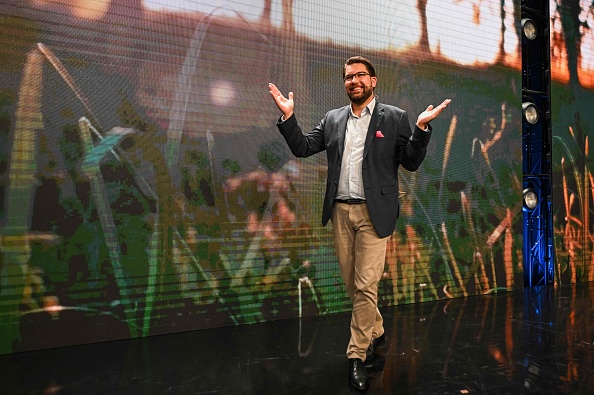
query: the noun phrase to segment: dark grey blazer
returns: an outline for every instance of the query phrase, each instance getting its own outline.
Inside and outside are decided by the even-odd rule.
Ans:
[[[415,171],[424,159],[431,134],[431,127],[427,133],[415,126],[412,131],[406,112],[400,108],[376,102],[365,141],[362,169],[363,184],[369,212],[377,234],[381,237],[386,237],[393,233],[399,213],[399,200],[398,169],[400,165],[410,171]],[[323,209],[322,224],[325,226],[331,217],[340,175],[346,128],[349,111],[349,105],[328,112],[318,125],[310,132],[304,135],[294,114],[284,122],[279,121],[277,125],[293,154],[297,157],[307,157],[322,151],[326,150],[328,162],[328,175]],[[377,131],[381,131],[381,137],[376,136]]]

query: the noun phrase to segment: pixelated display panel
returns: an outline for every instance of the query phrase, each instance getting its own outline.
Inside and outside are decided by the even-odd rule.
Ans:
[[[519,11],[512,1],[293,1],[289,0],[208,2],[204,1],[39,1],[5,3],[0,15],[0,140],[1,255],[0,290],[2,302],[1,353],[347,311],[350,307],[334,255],[330,227],[321,227],[321,209],[326,177],[326,160],[323,154],[306,159],[294,159],[275,126],[280,114],[267,90],[271,81],[285,93],[294,92],[298,119],[305,130],[314,127],[329,109],[348,104],[341,77],[343,62],[352,55],[364,55],[376,63],[379,101],[405,108],[412,124],[426,107],[451,97],[453,104],[432,124],[433,133],[426,160],[415,174],[400,170],[400,221],[388,244],[384,277],[380,285],[380,305],[403,304],[522,288],[521,188],[521,65],[519,39]]]

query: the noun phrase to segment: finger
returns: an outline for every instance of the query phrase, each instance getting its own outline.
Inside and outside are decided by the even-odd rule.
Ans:
[[[280,93],[280,92],[276,86],[272,84],[269,85],[269,90],[272,96],[273,95],[275,97],[279,95]]]
[[[452,101],[448,99],[446,100],[440,104],[439,109],[440,112],[446,108],[449,104]]]
[[[282,95],[282,94],[276,85],[275,85],[271,83],[269,84],[270,92],[274,95]]]
[[[272,89],[269,91],[273,98],[276,103],[279,104],[286,99],[284,97],[282,94],[275,86],[274,89]]]
[[[288,96],[289,100],[291,100],[292,102],[293,98],[293,92],[289,92]]]

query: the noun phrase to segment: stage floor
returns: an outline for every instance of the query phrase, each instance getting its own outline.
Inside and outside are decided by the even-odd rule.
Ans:
[[[529,290],[383,308],[387,342],[369,368],[372,379],[368,394],[594,394],[594,282],[573,286],[563,286],[555,289],[542,287]],[[344,354],[349,335],[350,313],[189,332],[138,339],[31,352],[0,356],[1,375],[0,394],[346,394],[357,393],[348,383],[347,360]]]

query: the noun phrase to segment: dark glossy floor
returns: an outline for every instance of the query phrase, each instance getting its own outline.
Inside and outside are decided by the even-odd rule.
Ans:
[[[388,343],[369,367],[372,377],[368,394],[594,394],[594,282],[581,285],[534,289],[528,291],[415,304],[384,309]],[[5,394],[342,394],[357,393],[348,385],[347,364],[344,352],[348,338],[349,313],[300,320],[294,319],[267,323],[207,330],[133,340],[24,353],[0,357],[0,393]]]

